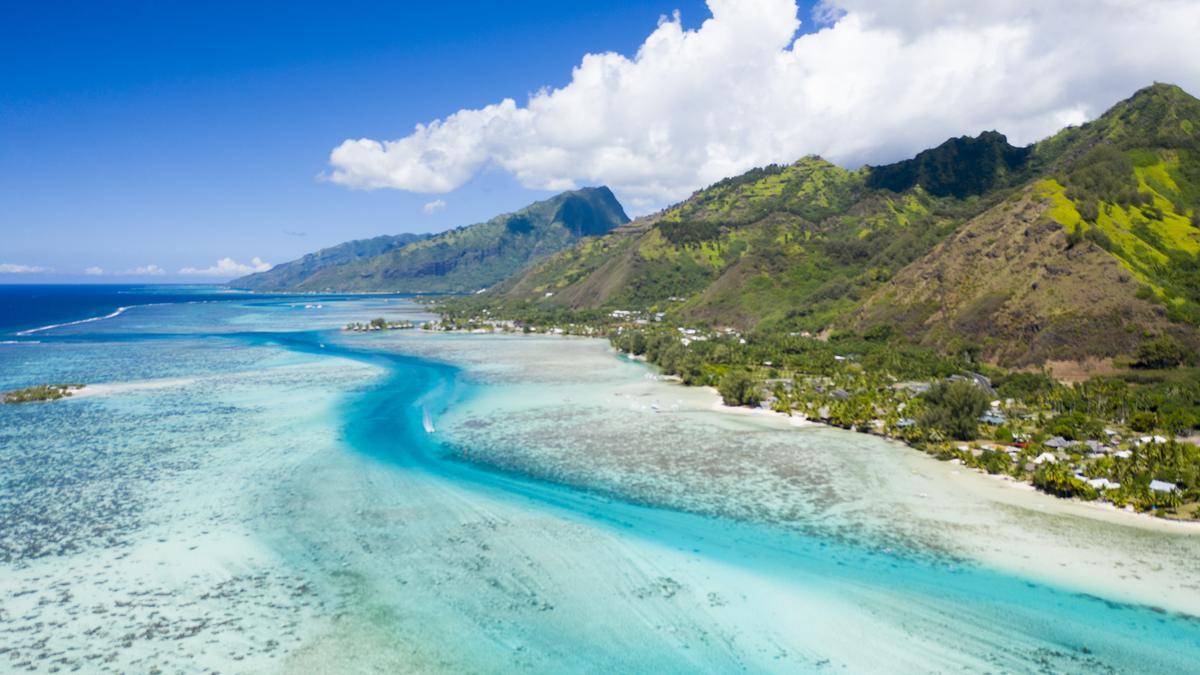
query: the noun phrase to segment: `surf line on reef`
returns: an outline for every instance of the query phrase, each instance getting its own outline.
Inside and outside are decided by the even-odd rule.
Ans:
[[[1200,619],[1136,604],[1121,603],[920,551],[873,548],[861,542],[671,509],[462,460],[429,429],[440,412],[470,399],[472,387],[458,367],[431,359],[377,349],[346,346],[331,332],[237,334],[241,339],[312,355],[350,359],[378,366],[386,372],[378,381],[349,395],[343,403],[344,436],[351,449],[403,469],[420,471],[455,487],[478,491],[485,497],[536,507],[541,511],[625,536],[632,536],[747,569],[784,583],[843,587],[860,597],[873,596],[906,621],[934,621],[903,608],[915,593],[938,608],[941,619],[961,613],[963,607],[986,608],[960,620],[981,622],[981,635],[1000,629],[1029,643],[1075,648],[1085,643],[1093,657],[1110,656],[1119,663],[1130,654],[1139,654],[1150,661],[1200,659]],[[1131,622],[1141,630],[1130,632]]]

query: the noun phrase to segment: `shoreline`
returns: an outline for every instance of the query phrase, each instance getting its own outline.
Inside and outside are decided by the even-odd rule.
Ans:
[[[1170,531],[1176,534],[1200,535],[1200,520],[1186,520],[1157,516],[1150,513],[1140,512],[1119,508],[1110,502],[1092,501],[1058,497],[1042,492],[1031,484],[1004,475],[992,474],[970,467],[941,460],[895,439],[886,439],[899,443],[941,466],[952,467],[948,481],[957,481],[962,476],[972,475],[988,479],[991,484],[989,488],[1019,494],[1035,495],[1038,499],[1038,504],[1013,504],[1046,512],[1040,506],[1046,503],[1061,514],[1079,516],[1117,525],[1128,526],[1153,531]],[[1007,503],[1014,503],[1007,500],[1001,500]]]
[[[1164,529],[1191,534],[1200,535],[1200,520],[1187,520],[1162,517],[1147,513],[1119,508],[1110,502],[1092,501],[1059,497],[1042,492],[1032,484],[1007,475],[993,474],[954,461],[942,460],[901,440],[883,434],[839,427],[822,422],[767,409],[729,406],[722,403],[716,388],[702,386],[718,399],[711,405],[711,411],[764,421],[770,420],[785,422],[793,428],[821,428],[877,438],[902,447],[906,452],[931,461],[934,465],[947,468],[950,476],[974,475],[989,479],[993,485],[1013,489],[1017,492],[1035,495],[1040,502],[1071,515],[1078,515],[1121,525],[1136,526],[1151,530]],[[1018,504],[1024,507],[1042,509],[1033,504]],[[663,380],[680,386],[687,387],[679,381]]]
[[[376,296],[381,295],[402,296],[415,298],[448,296],[468,296],[472,294],[468,292],[460,293],[430,292],[390,291],[303,291],[257,290],[224,286],[220,287],[226,291],[254,295],[291,296],[328,296],[332,297],[347,296]]]
[[[591,336],[544,334],[532,334],[539,337],[576,338],[604,341],[615,357],[638,363],[655,372],[660,381],[688,390],[704,391],[714,399],[708,407],[710,411],[764,422],[783,423],[792,428],[822,428],[878,438],[903,447],[905,451],[927,459],[940,466],[955,467],[960,475],[965,471],[990,479],[993,485],[1006,485],[1020,492],[1036,495],[1039,501],[1065,514],[1082,516],[1119,525],[1133,526],[1151,530],[1169,529],[1176,532],[1200,536],[1200,520],[1187,520],[1161,517],[1148,513],[1119,509],[1110,502],[1087,501],[1076,498],[1062,498],[1039,491],[1030,483],[997,474],[990,474],[972,467],[940,459],[899,439],[873,432],[848,429],[798,416],[767,409],[724,405],[716,388],[711,386],[689,387],[675,378],[662,376],[657,367],[641,357],[624,353],[614,348],[604,338]],[[524,338],[525,334],[496,331],[489,335],[509,335]],[[475,334],[466,330],[437,331],[468,335]],[[1020,504],[1026,508],[1045,510],[1034,504]]]
[[[717,389],[711,385],[698,388],[711,392],[717,399],[710,407],[712,411],[720,413],[762,419],[774,419],[796,428],[816,427],[837,428],[823,423],[811,420],[801,415],[791,415],[781,412],[764,408],[752,408],[741,406],[731,406],[724,404]],[[663,381],[687,387],[677,380],[664,379]]]

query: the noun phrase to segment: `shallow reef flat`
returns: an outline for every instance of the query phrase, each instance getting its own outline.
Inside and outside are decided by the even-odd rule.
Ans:
[[[1032,586],[1014,577],[973,572],[961,565],[916,563],[817,540],[804,544],[772,530],[500,480],[485,487],[467,478],[394,468],[386,460],[363,458],[357,467],[335,462],[306,471],[309,489],[298,492],[292,523],[306,525],[287,539],[341,582],[344,610],[329,633],[293,654],[288,666],[297,672],[333,669],[352,653],[383,670],[586,672],[609,670],[818,672],[828,667],[858,672],[927,672],[931,666],[976,672],[1028,670],[1042,664],[1056,672],[1121,672],[1135,660],[1169,669],[1183,663],[1179,647],[1197,627],[1173,619],[1166,630],[1153,626],[1162,616]],[[316,526],[333,513],[357,523],[354,529]],[[1076,626],[1063,619],[1071,611],[1080,612]]]
[[[248,348],[223,357],[219,348],[180,343],[171,350],[142,350],[141,363],[151,366],[160,353],[199,377],[101,385],[104,394],[38,406],[8,406],[0,426],[0,460],[5,478],[0,485],[0,672],[181,672],[199,669],[246,672],[276,669],[284,655],[319,629],[323,608],[312,581],[263,544],[258,530],[274,527],[270,505],[280,477],[307,454],[336,446],[336,427],[325,414],[351,377],[370,378],[376,370],[364,365],[306,358],[268,348]],[[57,345],[42,367],[72,370],[93,357],[94,347]],[[147,372],[133,367],[129,373],[142,377]]]
[[[1051,499],[943,464],[883,439],[815,426],[797,428],[777,416],[716,413],[712,393],[661,381],[646,365],[622,359],[599,340],[419,332],[341,333],[341,324],[382,313],[396,319],[420,316],[420,308],[376,298],[325,300],[319,310],[281,301],[175,305],[40,335],[41,344],[0,348],[0,386],[37,378],[102,383],[103,395],[0,410],[0,670],[114,672],[629,672],[927,672],[931,671],[1184,672],[1200,658],[1200,581],[1195,568],[1200,532]]]

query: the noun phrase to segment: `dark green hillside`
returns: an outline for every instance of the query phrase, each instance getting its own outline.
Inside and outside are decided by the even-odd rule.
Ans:
[[[913,159],[871,169],[867,182],[868,187],[883,188],[896,192],[903,192],[920,185],[930,194],[940,197],[953,197],[964,199],[972,195],[983,195],[994,188],[1010,185],[1022,174],[1031,153],[1031,148],[1010,146],[1005,136],[994,131],[981,133],[977,138],[963,137],[948,140],[938,147],[918,153]]]
[[[498,216],[486,222],[458,228],[383,251],[376,255],[356,257],[314,269],[301,276],[261,281],[257,277],[270,276],[274,271],[234,281],[232,285],[260,290],[317,291],[469,292],[485,288],[522,271],[531,263],[568,247],[585,238],[602,235],[629,220],[609,189],[601,187],[565,192],[515,212]]]

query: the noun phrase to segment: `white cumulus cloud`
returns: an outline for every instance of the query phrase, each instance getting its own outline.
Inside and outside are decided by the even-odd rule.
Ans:
[[[446,201],[441,199],[436,199],[423,205],[422,209],[424,214],[431,215],[441,211],[445,209],[447,205]]]
[[[7,274],[27,274],[53,272],[51,268],[42,267],[9,263],[0,263],[0,273]]]
[[[125,270],[115,273],[120,275],[137,276],[157,276],[166,274],[166,270],[155,264],[149,264]]]
[[[235,277],[258,272],[263,272],[271,269],[272,265],[255,256],[248,264],[240,263],[229,257],[225,257],[219,260],[212,266],[205,268],[184,267],[178,271],[180,275],[193,275],[219,277]]]
[[[355,189],[389,188],[441,194],[458,188],[489,163],[511,172],[525,187],[558,190],[584,183],[607,183],[637,213],[686,197],[692,190],[759,165],[818,154],[847,166],[893,161],[957,135],[997,129],[1019,144],[1038,140],[1063,125],[1094,117],[1118,100],[1155,81],[1173,82],[1200,94],[1200,64],[1194,43],[1200,31],[1200,4],[1192,0],[999,0],[969,4],[951,0],[825,0],[815,13],[821,30],[796,37],[801,22],[794,0],[708,0],[711,17],[695,30],[684,30],[677,16],[661,20],[632,57],[611,53],[584,55],[564,87],[541,89],[522,105],[509,98],[479,109],[464,109],[424,124],[396,140],[349,139],[331,151],[329,180]]]
[[[100,276],[105,274],[105,270],[98,266],[91,266],[84,269],[84,274],[91,276]]]

